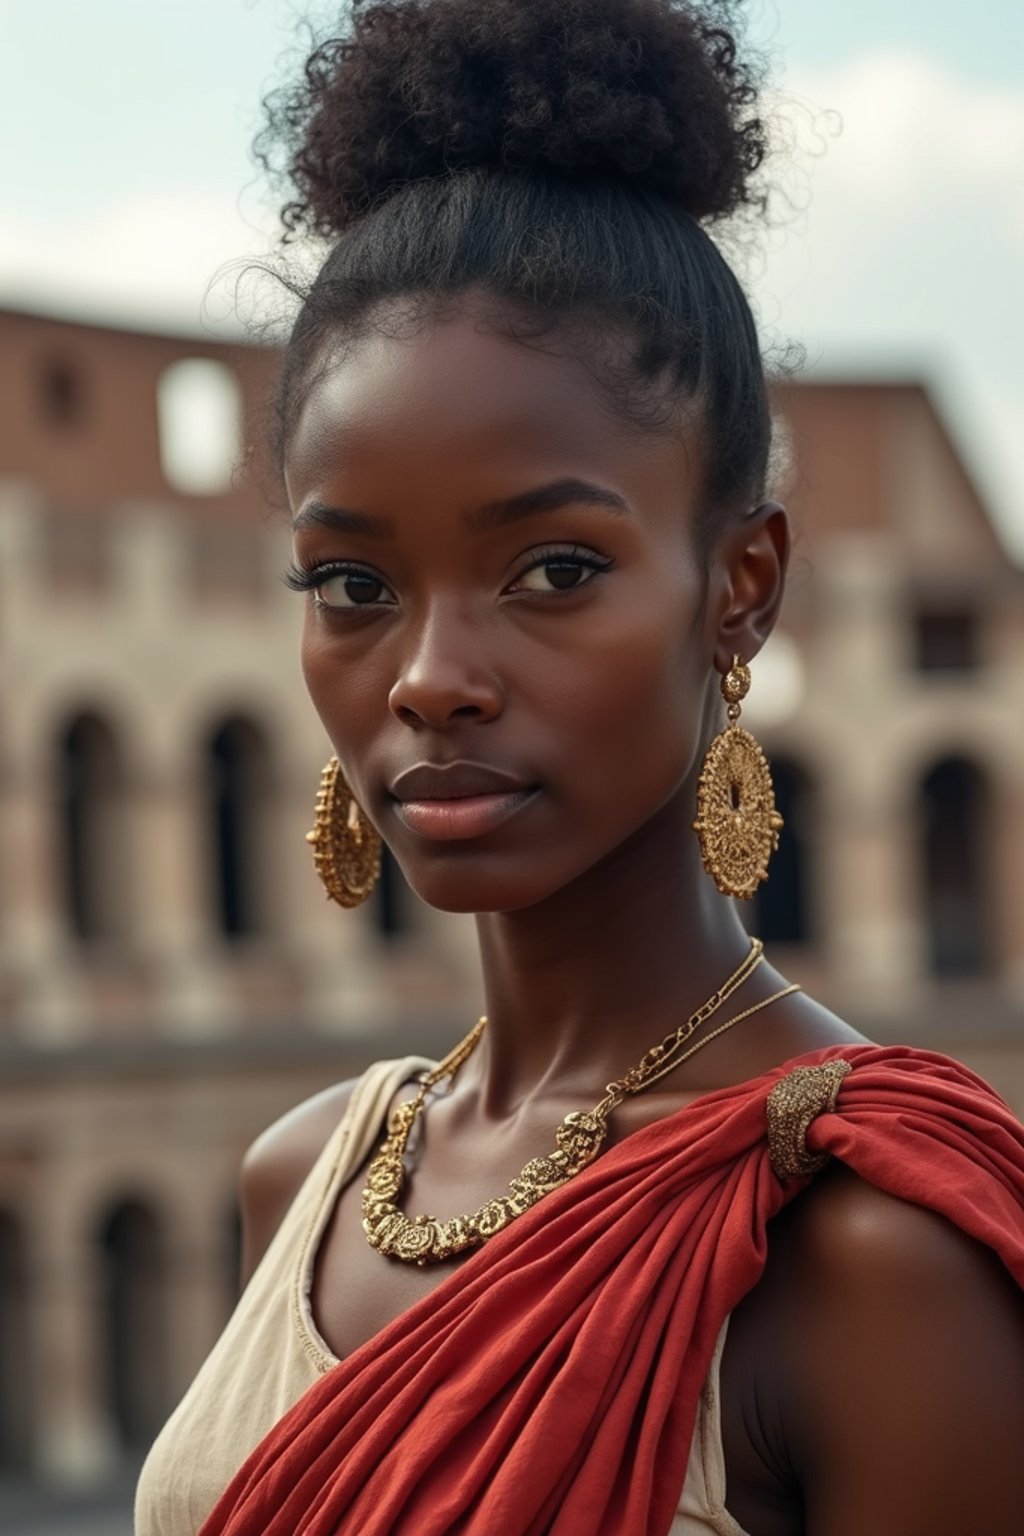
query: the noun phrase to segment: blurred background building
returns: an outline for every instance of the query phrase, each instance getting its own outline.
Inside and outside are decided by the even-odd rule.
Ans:
[[[308,46],[302,16],[333,25],[343,0],[6,1],[0,62],[4,192],[0,207],[0,1531],[11,1536],[127,1536],[132,1466],[232,1304],[237,1257],[236,1174],[243,1148],[282,1109],[377,1054],[447,1044],[477,1005],[469,924],[427,912],[389,871],[373,907],[345,914],[324,902],[303,840],[326,747],[297,666],[301,602],[279,584],[288,540],[264,474],[234,473],[246,412],[266,411],[275,359],[269,351],[193,339],[275,319],[280,293],[238,287],[239,262],[276,251],[278,199],[248,154],[264,90],[296,76]],[[1007,546],[1024,562],[1024,389],[1015,301],[1024,259],[1024,9],[1017,0],[976,0],[966,28],[962,5],[893,0],[746,0],[751,42],[768,51],[770,119],[782,154],[769,166],[773,213],[756,241],[742,227],[733,253],[771,356],[797,337],[808,352],[801,382],[777,390],[781,488],[803,527],[782,626],[757,663],[745,717],[768,747],[788,829],[752,918],[784,967],[871,1035],[946,1048],[977,1067],[1024,1113],[1024,591]],[[127,328],[44,319],[57,312]]]
[[[301,602],[281,586],[289,538],[259,466],[238,470],[239,449],[270,404],[275,359],[272,351],[75,324],[12,311],[0,313],[0,1128],[0,1467],[63,1486],[96,1486],[134,1464],[215,1337],[233,1301],[239,1252],[235,1192],[239,1158],[256,1133],[296,1101],[378,1057],[450,1044],[478,1006],[471,925],[423,908],[390,866],[370,906],[347,914],[325,903],[304,840],[327,744],[303,689],[297,659]],[[783,623],[758,663],[745,718],[769,751],[787,832],[752,921],[784,968],[869,1035],[948,1050],[983,1072],[1024,1114],[1024,587],[926,387],[913,381],[787,384],[776,391],[780,486],[801,531]]]
[[[325,902],[305,842],[320,770],[331,752],[305,694],[297,661],[301,602],[279,582],[291,547],[284,513],[267,508],[258,479],[233,474],[246,416],[270,409],[272,355],[5,313],[0,315],[0,1088],[0,1468],[60,1484],[97,1484],[139,1456],[219,1330],[233,1301],[239,1255],[235,1192],[240,1155],[255,1134],[287,1107],[377,1055],[446,1042],[473,1006],[475,957],[464,922],[438,918],[402,888],[389,864],[372,907],[349,915]]]

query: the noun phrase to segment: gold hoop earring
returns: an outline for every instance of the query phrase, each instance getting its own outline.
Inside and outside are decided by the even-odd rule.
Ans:
[[[697,818],[692,824],[699,837],[703,865],[723,894],[749,899],[768,876],[768,860],[777,847],[783,821],[776,808],[769,765],[760,744],[739,722],[741,702],[750,690],[750,671],[737,654],[720,684],[730,723],[711,741],[699,776],[697,795]]]
[[[322,773],[317,795],[314,829],[306,834],[306,841],[312,845],[315,868],[329,898],[345,908],[356,907],[370,896],[380,875],[381,859],[381,839],[356,800],[342,772],[338,757],[332,756]]]

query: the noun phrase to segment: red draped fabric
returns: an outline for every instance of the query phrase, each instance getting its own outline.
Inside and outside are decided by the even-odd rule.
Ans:
[[[764,1270],[767,1223],[808,1181],[780,1182],[772,1169],[766,1137],[767,1092],[793,1068],[844,1058],[851,1063],[834,1111],[815,1118],[806,1136],[809,1151],[833,1154],[881,1190],[933,1209],[999,1254],[1013,1276],[1024,1286],[1024,1128],[990,1087],[959,1063],[905,1047],[836,1047],[804,1055],[757,1079],[710,1094],[631,1136],[491,1240],[425,1298],[319,1381],[270,1432],[239,1471],[202,1528],[201,1536],[522,1536],[666,1536],[680,1499],[700,1392],[722,1323]]]

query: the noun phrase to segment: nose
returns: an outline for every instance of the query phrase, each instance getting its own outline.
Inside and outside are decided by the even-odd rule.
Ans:
[[[455,613],[434,611],[411,643],[388,699],[391,712],[405,724],[442,730],[459,720],[473,720],[484,723],[497,717],[502,711],[504,700],[502,687],[487,659],[478,626],[472,625]]]

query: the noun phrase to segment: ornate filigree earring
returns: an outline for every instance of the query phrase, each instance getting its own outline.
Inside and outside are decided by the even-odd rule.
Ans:
[[[737,654],[720,684],[730,723],[711,742],[702,767],[697,790],[697,817],[692,826],[698,834],[704,867],[724,894],[749,899],[768,875],[768,860],[777,847],[783,821],[775,806],[773,786],[767,759],[758,741],[738,723],[741,703],[750,689],[750,671]]]
[[[312,844],[315,867],[329,898],[345,908],[356,907],[370,896],[379,877],[381,864],[381,839],[355,798],[342,772],[338,758],[334,755],[323,770],[317,795],[314,829],[306,835],[306,841]]]

